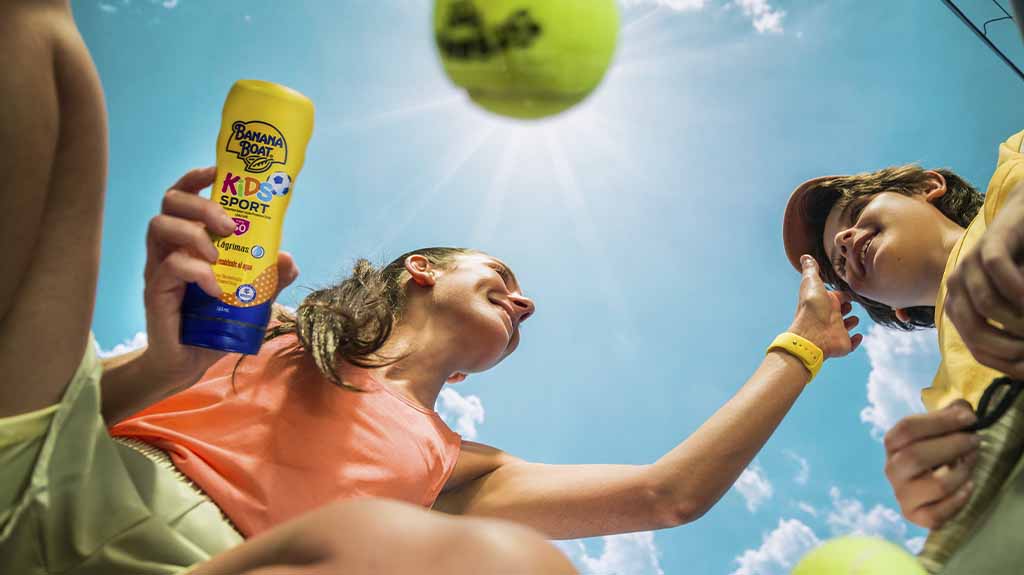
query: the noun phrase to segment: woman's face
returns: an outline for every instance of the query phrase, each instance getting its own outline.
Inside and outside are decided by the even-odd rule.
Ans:
[[[485,371],[515,351],[520,339],[520,324],[535,312],[534,302],[523,295],[517,280],[509,268],[497,258],[484,254],[471,253],[457,256],[453,265],[446,269],[435,269],[435,283],[432,290],[433,316],[445,324],[452,345],[465,354],[467,364],[464,369],[467,373]]]

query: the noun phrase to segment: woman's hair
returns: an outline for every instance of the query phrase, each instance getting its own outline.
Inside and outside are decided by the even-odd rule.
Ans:
[[[351,275],[337,284],[314,291],[306,296],[293,315],[279,309],[276,318],[279,322],[266,332],[265,341],[287,334],[296,333],[301,346],[309,353],[320,372],[337,386],[357,390],[342,381],[337,371],[338,360],[343,360],[361,367],[383,367],[400,358],[383,358],[373,361],[369,357],[380,349],[391,334],[395,322],[400,319],[406,300],[403,285],[409,276],[405,268],[405,260],[411,255],[420,255],[428,259],[431,264],[442,269],[451,269],[457,256],[480,252],[463,248],[434,247],[415,250],[404,254],[382,268],[375,267],[365,259],[360,259],[355,263]]]
[[[884,169],[869,173],[832,178],[818,184],[808,210],[808,221],[815,227],[816,237],[821,238],[824,232],[825,222],[833,207],[845,208],[858,198],[876,195],[883,192],[895,192],[910,196],[926,193],[930,178],[926,170],[916,165],[904,165]],[[882,325],[908,331],[920,328],[934,327],[934,306],[918,306],[905,308],[910,320],[906,323],[898,319],[892,307],[857,294],[838,276],[827,256],[823,243],[818,241],[813,255],[818,262],[824,280],[834,288],[850,294],[852,298],[863,306],[874,321]],[[947,191],[934,202],[935,207],[948,218],[965,229],[977,214],[984,202],[983,196],[965,180],[949,169],[934,170],[944,177]]]

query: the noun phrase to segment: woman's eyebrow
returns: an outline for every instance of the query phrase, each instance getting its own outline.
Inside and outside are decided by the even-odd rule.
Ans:
[[[508,279],[509,279],[517,291],[521,291],[519,284],[515,275],[511,272],[510,268],[501,262],[496,260],[492,260],[492,263],[498,268],[499,274]]]

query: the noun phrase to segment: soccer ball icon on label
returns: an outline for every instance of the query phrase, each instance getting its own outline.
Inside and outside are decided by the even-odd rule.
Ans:
[[[291,177],[285,172],[276,172],[268,177],[267,181],[271,186],[274,196],[284,196],[289,193],[291,184]]]

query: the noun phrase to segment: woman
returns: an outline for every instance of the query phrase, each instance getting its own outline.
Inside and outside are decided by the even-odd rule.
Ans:
[[[151,225],[147,302],[151,347],[127,363],[190,367],[191,371],[171,377],[161,394],[184,390],[113,427],[112,434],[158,447],[214,501],[246,538],[273,531],[274,527],[334,500],[371,496],[400,500],[452,514],[511,520],[535,528],[549,538],[575,538],[671,527],[698,519],[728,490],[786,413],[812,375],[805,364],[790,352],[773,348],[745,387],[689,439],[650,465],[549,465],[526,462],[491,446],[459,440],[432,411],[442,386],[491,368],[513,352],[520,341],[519,325],[536,311],[509,268],[498,259],[474,250],[440,248],[411,251],[378,271],[363,259],[345,282],[309,294],[293,316],[280,315],[260,355],[241,359],[177,344],[179,296],[185,281],[194,281],[216,293],[209,261],[213,259],[212,242],[195,220],[216,231],[221,208],[195,194],[212,182],[213,168],[187,175],[184,185],[167,193],[163,212]],[[858,319],[842,319],[850,304],[824,289],[812,260],[805,269],[798,311],[790,330],[815,344],[826,358],[846,355],[860,343],[860,335],[849,336]],[[123,401],[115,390],[103,411],[115,419],[144,406]],[[281,276],[289,282],[298,274],[289,256],[281,257]],[[244,555],[255,540],[228,553]]]

